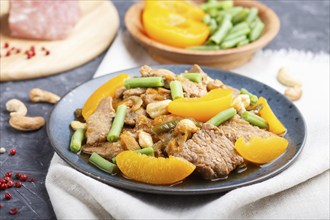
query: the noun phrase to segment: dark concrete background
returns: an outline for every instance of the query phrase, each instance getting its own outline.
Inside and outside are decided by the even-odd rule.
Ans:
[[[22,133],[10,128],[8,124],[9,116],[5,108],[5,104],[8,99],[17,98],[26,103],[29,111],[29,115],[34,116],[40,115],[47,118],[53,106],[49,104],[34,104],[29,102],[28,96],[29,90],[35,87],[49,90],[54,92],[61,96],[73,88],[91,79],[93,74],[102,60],[103,54],[86,64],[68,72],[61,74],[40,79],[14,82],[6,82],[0,84],[0,146],[6,148],[9,153],[10,148],[14,148],[18,151],[14,157],[7,154],[0,155],[0,173],[2,177],[6,171],[19,172],[23,172],[36,179],[34,183],[24,183],[22,188],[15,188],[8,190],[13,196],[12,200],[6,201],[3,199],[4,191],[0,191],[0,202],[3,206],[0,210],[0,219],[52,219],[56,218],[54,213],[44,184],[45,178],[50,161],[53,155],[53,150],[48,140],[45,127],[35,132]],[[265,48],[275,50],[285,48],[289,48],[314,52],[316,53],[321,52],[329,53],[329,29],[330,25],[329,8],[329,0],[312,0],[308,1],[304,0],[263,0],[264,3],[269,6],[279,15],[281,22],[281,29],[279,35]],[[123,24],[123,17],[127,9],[134,1],[117,0],[113,1],[119,12],[121,20],[121,28],[125,28]],[[15,216],[9,216],[8,209],[15,207],[20,209],[19,214]]]

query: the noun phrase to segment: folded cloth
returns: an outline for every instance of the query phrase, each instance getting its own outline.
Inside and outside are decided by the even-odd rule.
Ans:
[[[315,54],[292,50],[273,51],[267,50],[258,52],[248,64],[233,70],[233,71],[253,78],[271,86],[283,94],[285,88],[275,79],[279,67],[288,66],[293,74],[302,81],[303,97],[295,103],[302,113],[306,121],[307,127],[307,138],[305,146],[301,154],[290,167],[278,175],[268,180],[252,185],[239,188],[226,193],[195,196],[171,196],[147,194],[123,190],[104,184],[77,171],[69,166],[55,153],[46,178],[46,185],[56,216],[61,219],[201,219],[329,219],[329,99],[329,54]],[[95,76],[136,66],[155,63],[144,50],[138,45],[124,32],[118,36],[106,55]]]

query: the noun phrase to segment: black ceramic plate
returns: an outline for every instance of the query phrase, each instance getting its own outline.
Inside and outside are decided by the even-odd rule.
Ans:
[[[289,141],[289,145],[286,152],[279,158],[271,163],[258,167],[249,167],[246,171],[239,173],[234,173],[224,180],[212,181],[206,181],[194,176],[188,178],[183,183],[172,186],[156,186],[137,182],[123,178],[120,174],[111,176],[90,164],[82,157],[71,152],[68,148],[71,134],[70,123],[75,118],[73,113],[76,108],[81,108],[86,100],[93,91],[109,79],[119,74],[124,72],[133,76],[138,74],[138,68],[134,68],[103,76],[89,81],[86,83],[77,87],[64,96],[51,113],[47,129],[50,140],[52,145],[59,156],[70,165],[77,170],[91,177],[108,184],[120,188],[148,193],[167,194],[179,194],[184,195],[216,193],[217,192],[228,191],[240,187],[260,182],[270,178],[278,174],[290,166],[297,157],[301,151],[305,142],[306,132],[304,120],[301,114],[292,102],[282,95],[270,87],[262,83],[246,77],[226,71],[208,68],[202,68],[210,77],[219,79],[229,85],[238,88],[244,87],[253,93],[259,96],[263,96],[268,99],[270,105],[277,116],[284,124],[288,131],[286,137]],[[168,69],[176,73],[181,73],[191,67],[187,65],[160,65],[153,68],[163,68]]]

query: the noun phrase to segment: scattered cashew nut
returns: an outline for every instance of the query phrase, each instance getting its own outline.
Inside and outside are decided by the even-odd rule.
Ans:
[[[87,124],[85,123],[83,123],[79,121],[72,121],[71,124],[70,124],[73,130],[76,130],[80,128],[86,129],[87,128]]]
[[[29,96],[30,94],[30,100],[33,102],[46,102],[54,104],[57,103],[60,99],[61,98],[57,95],[53,93],[43,90],[36,88],[35,88],[31,90]]]
[[[288,68],[284,67],[283,67],[279,69],[277,76],[278,81],[282,84],[289,87],[300,86],[301,88],[302,84],[299,80],[298,80],[293,77],[289,72]]]
[[[16,115],[18,116],[11,116],[9,122],[10,126],[18,130],[23,131],[29,131],[36,130],[40,128],[45,125],[45,120],[44,118],[39,116],[35,117],[31,117]]]
[[[290,100],[295,101],[300,99],[302,95],[302,90],[300,86],[293,86],[295,87],[290,87],[286,89],[284,93]]]
[[[24,103],[17,99],[9,99],[11,100],[7,101],[6,106],[7,111],[11,112],[10,114],[11,118],[13,116],[25,116],[27,113],[27,108]]]
[[[246,109],[250,104],[250,99],[249,95],[245,94],[239,94],[241,95],[237,95],[234,99],[232,103],[232,106],[238,111],[245,111]]]

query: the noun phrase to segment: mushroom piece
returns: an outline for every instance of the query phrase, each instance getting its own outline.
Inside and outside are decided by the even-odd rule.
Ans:
[[[25,116],[27,113],[27,108],[24,103],[17,99],[9,99],[11,100],[7,101],[6,106],[7,111],[11,112],[10,114],[11,118],[13,116]]]
[[[40,128],[45,125],[45,120],[44,118],[39,116],[35,117],[29,117],[18,115],[14,116],[11,116],[9,122],[10,126],[18,130],[23,131],[29,131],[36,130]]]
[[[53,93],[43,90],[36,88],[35,88],[31,90],[29,95],[32,102],[45,102],[54,104],[58,102],[60,99],[61,98],[57,95]]]

